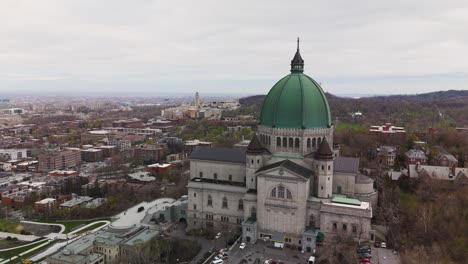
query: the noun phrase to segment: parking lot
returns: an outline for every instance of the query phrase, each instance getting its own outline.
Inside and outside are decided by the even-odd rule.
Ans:
[[[263,264],[267,260],[271,260],[279,264],[279,263],[290,264],[307,263],[308,258],[310,257],[310,253],[301,253],[298,249],[293,250],[288,248],[280,249],[271,248],[266,242],[259,241],[255,244],[251,244],[247,243],[246,247],[243,249],[239,249],[239,243],[233,248],[227,261],[227,263],[238,264],[238,263],[253,264],[257,258]]]

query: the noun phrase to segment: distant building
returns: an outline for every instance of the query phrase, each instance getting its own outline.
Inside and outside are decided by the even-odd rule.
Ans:
[[[120,151],[126,151],[131,149],[131,142],[130,140],[116,139],[110,139],[107,145],[114,146]]]
[[[57,207],[57,200],[53,198],[46,198],[39,201],[35,202],[35,211],[38,213],[46,213],[50,212],[55,208]]]
[[[159,161],[163,158],[164,154],[164,149],[161,145],[157,144],[145,144],[134,148],[134,159],[138,162],[142,163],[146,163],[150,162],[150,163]]]
[[[243,130],[244,129],[249,129],[252,127],[248,126],[243,126],[237,125],[239,126],[229,126],[228,125],[227,130],[232,133],[237,132],[239,132]]]
[[[398,152],[397,153],[398,149],[396,147],[392,146],[380,146],[377,150],[378,154],[379,162],[388,166],[392,166],[395,165],[395,162],[397,158]]]
[[[72,150],[63,150],[61,151],[54,151],[39,155],[38,158],[39,166],[39,170],[43,171],[58,170],[64,170],[70,168],[79,166],[81,163],[81,155],[80,151]]]
[[[195,148],[200,146],[201,147],[210,147],[212,146],[212,142],[208,142],[202,141],[196,139],[194,140],[190,140],[185,142],[184,145],[184,149],[187,154],[190,154]]]
[[[7,160],[14,160],[28,157],[29,156],[28,154],[29,150],[27,149],[0,149],[0,159]]]
[[[233,145],[235,146],[232,147],[246,151],[249,144],[250,144],[250,140],[244,140],[244,139],[239,142]]]
[[[116,153],[117,147],[115,146],[108,145],[104,145],[102,146],[98,146],[94,148],[102,150],[102,156],[103,158],[107,158],[111,157]]]
[[[400,139],[404,139],[406,136],[406,131],[404,127],[400,127],[394,126],[390,123],[384,123],[386,124],[381,126],[375,125],[370,127],[369,131],[373,134],[379,135],[387,137],[396,137]]]
[[[125,128],[140,128],[144,127],[145,124],[144,123],[141,119],[135,118],[131,118],[133,119],[122,120],[114,121],[112,124],[113,127],[118,128],[118,127]]]
[[[434,165],[450,167],[457,166],[458,162],[458,161],[452,154],[446,153],[439,153],[434,159]]]
[[[78,172],[73,170],[53,170],[48,172],[48,176],[57,177],[65,177],[78,176]]]
[[[102,161],[103,159],[103,151],[102,149],[94,148],[88,148],[90,149],[85,149],[81,150],[81,157],[82,161],[89,162],[95,162]]]
[[[411,149],[405,153],[405,160],[406,166],[409,166],[411,164],[419,164],[423,165],[427,164],[427,158],[425,154],[422,150],[415,149]]]
[[[463,185],[468,185],[468,168],[461,168],[453,167],[441,166],[421,165],[418,164],[414,165],[409,165],[408,172],[409,177],[411,178],[424,177],[428,177],[433,179],[449,181]]]
[[[150,172],[157,174],[161,174],[165,173],[169,171],[173,168],[174,165],[170,164],[163,164],[155,163],[157,164],[152,164],[147,166],[147,171]]]

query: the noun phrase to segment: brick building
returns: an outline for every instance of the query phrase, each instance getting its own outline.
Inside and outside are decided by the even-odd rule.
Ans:
[[[80,151],[72,150],[65,150],[61,151],[49,152],[38,156],[39,166],[39,170],[42,171],[58,170],[62,170],[73,167],[78,167],[81,163],[81,155]]]

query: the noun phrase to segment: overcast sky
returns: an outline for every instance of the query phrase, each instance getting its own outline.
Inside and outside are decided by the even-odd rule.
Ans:
[[[305,73],[321,83],[325,91],[337,94],[361,94],[418,93],[454,89],[468,89],[468,1],[411,0],[377,1],[373,0],[281,1],[235,0],[231,1],[123,0],[27,1],[15,0],[1,0],[0,5],[0,87],[1,93],[19,92],[70,93],[157,94],[166,93],[223,93],[256,94],[267,93],[274,83],[289,72],[289,65],[296,48],[296,38],[301,37],[301,54],[305,61]]]

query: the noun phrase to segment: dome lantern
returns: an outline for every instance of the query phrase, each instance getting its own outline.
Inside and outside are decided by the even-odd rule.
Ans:
[[[302,73],[304,70],[304,61],[301,56],[300,54],[299,45],[299,37],[297,40],[297,50],[291,62],[291,72],[294,73]]]

